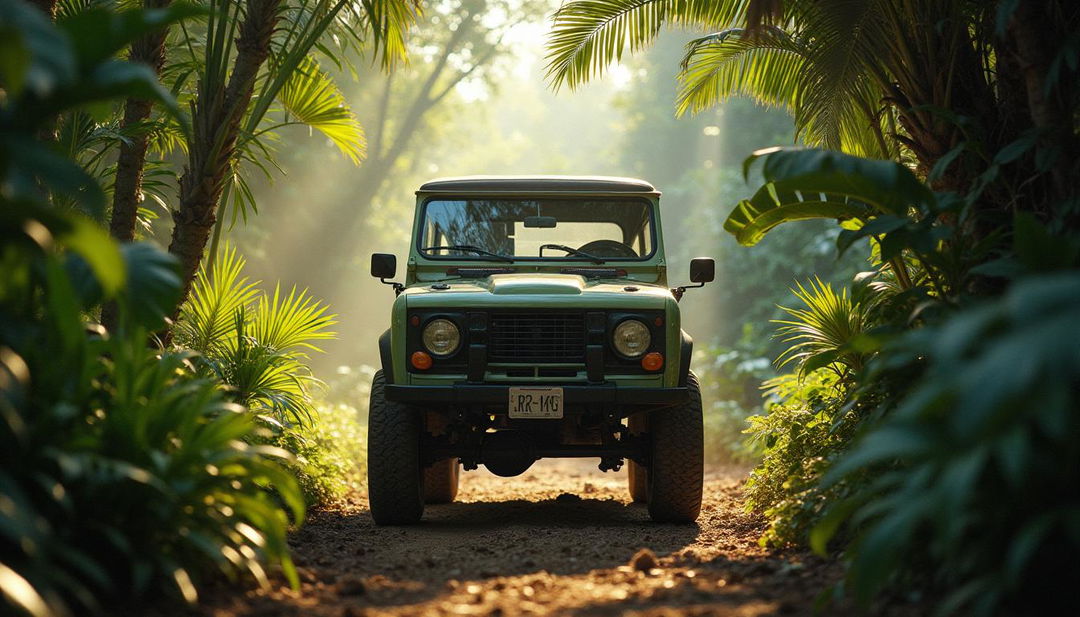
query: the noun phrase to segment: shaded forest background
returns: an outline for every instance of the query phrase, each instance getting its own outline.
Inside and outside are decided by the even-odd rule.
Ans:
[[[753,185],[742,181],[740,165],[746,154],[761,146],[794,144],[794,127],[789,115],[740,98],[693,117],[675,118],[676,75],[685,37],[675,32],[662,36],[654,48],[620,66],[614,79],[556,93],[545,87],[543,51],[550,2],[525,3],[523,12],[502,2],[469,0],[431,5],[413,35],[409,64],[388,75],[372,67],[336,78],[367,134],[367,158],[358,168],[327,140],[303,127],[290,128],[276,157],[284,174],[271,179],[251,174],[258,214],[236,224],[225,236],[246,256],[252,278],[306,287],[339,314],[338,337],[321,345],[326,352],[311,358],[316,373],[327,377],[377,364],[376,338],[386,327],[392,291],[366,275],[371,252],[407,253],[417,186],[434,177],[477,174],[594,174],[638,176],[662,190],[662,213],[671,284],[684,281],[691,256],[714,256],[718,261],[718,282],[686,296],[682,302],[685,327],[698,341],[700,371],[705,369],[703,355],[709,347],[738,351],[757,377],[770,374],[769,362],[783,346],[771,340],[770,319],[781,315],[775,305],[788,301],[788,287],[815,274],[827,280],[845,280],[866,265],[856,251],[837,262],[833,248],[837,231],[818,221],[779,230],[754,251],[742,250],[722,226],[730,205],[752,194]],[[753,402],[758,384],[741,381],[723,396]],[[463,15],[483,15],[461,35]]]

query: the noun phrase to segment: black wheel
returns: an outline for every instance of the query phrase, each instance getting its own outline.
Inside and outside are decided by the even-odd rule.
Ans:
[[[634,503],[646,503],[648,499],[648,469],[632,460],[627,460],[628,486],[631,499]],[[645,413],[636,413],[627,418],[628,432],[634,435],[641,435],[647,431],[647,417]]]
[[[700,511],[703,485],[703,426],[702,405],[698,380],[692,372],[688,378],[689,400],[681,405],[652,412],[649,418],[649,432],[651,436],[651,463],[648,473],[648,507],[651,518],[658,522],[678,522],[685,523],[695,521]]]
[[[368,418],[368,489],[371,515],[377,525],[398,525],[414,523],[420,520],[424,510],[423,487],[423,472],[420,461],[420,443],[421,421],[420,412],[408,406],[385,399],[385,377],[380,369],[374,376],[370,396]]]
[[[425,504],[441,504],[452,503],[455,499],[458,492],[460,473],[460,467],[458,458],[439,460],[431,466],[424,469],[424,486],[423,491]]]

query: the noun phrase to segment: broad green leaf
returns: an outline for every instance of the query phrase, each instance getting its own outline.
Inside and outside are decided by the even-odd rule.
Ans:
[[[143,35],[188,18],[207,13],[204,8],[185,2],[176,2],[164,8],[116,11],[99,8],[84,9],[69,17],[58,19],[57,26],[66,33],[73,45],[75,54],[82,67],[89,68],[109,59]]]
[[[0,1],[0,76],[0,80],[9,91],[9,95],[18,95],[24,87],[40,97],[44,97],[53,91],[57,85],[75,78],[76,64],[70,42],[51,22],[40,9],[28,2]]]
[[[848,202],[840,198],[829,200],[814,200],[802,201],[798,193],[779,191],[789,187],[774,185],[765,185],[751,199],[740,201],[724,223],[724,229],[735,236],[739,243],[748,246],[756,245],[771,230],[782,223],[821,218],[840,220],[844,219],[866,217],[871,213],[865,204]]]
[[[179,297],[180,283],[176,259],[171,255],[148,243],[128,243],[120,247],[128,275],[128,279],[122,300],[128,315],[136,324],[151,331],[156,330],[163,325],[165,317],[169,316]]]
[[[934,194],[906,168],[894,162],[867,159],[825,150],[791,148],[772,148],[756,152],[744,162],[744,173],[748,175],[750,166],[761,159],[762,174],[766,183],[748,200],[741,201],[725,221],[724,228],[735,236],[742,245],[753,245],[760,241],[766,233],[781,223],[814,218],[855,219],[868,220],[875,215],[888,214],[905,217],[909,208],[934,204]]]
[[[126,266],[117,245],[104,229],[89,219],[74,214],[70,216],[71,228],[67,231],[57,235],[58,242],[79,254],[88,263],[107,297],[113,297],[124,286],[126,279]]]

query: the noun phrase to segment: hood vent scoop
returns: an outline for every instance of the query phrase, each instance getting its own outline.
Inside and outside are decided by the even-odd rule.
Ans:
[[[490,276],[490,293],[497,295],[580,295],[585,287],[585,280],[582,276],[560,275],[503,274]]]

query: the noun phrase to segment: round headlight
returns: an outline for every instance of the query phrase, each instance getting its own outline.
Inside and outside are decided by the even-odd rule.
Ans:
[[[651,336],[648,327],[643,323],[637,320],[630,319],[622,322],[614,329],[612,343],[617,352],[627,357],[639,357],[647,351],[651,342]]]
[[[435,356],[447,356],[455,352],[459,347],[461,339],[459,328],[451,321],[446,319],[435,319],[426,325],[422,333],[422,341],[425,348]]]

